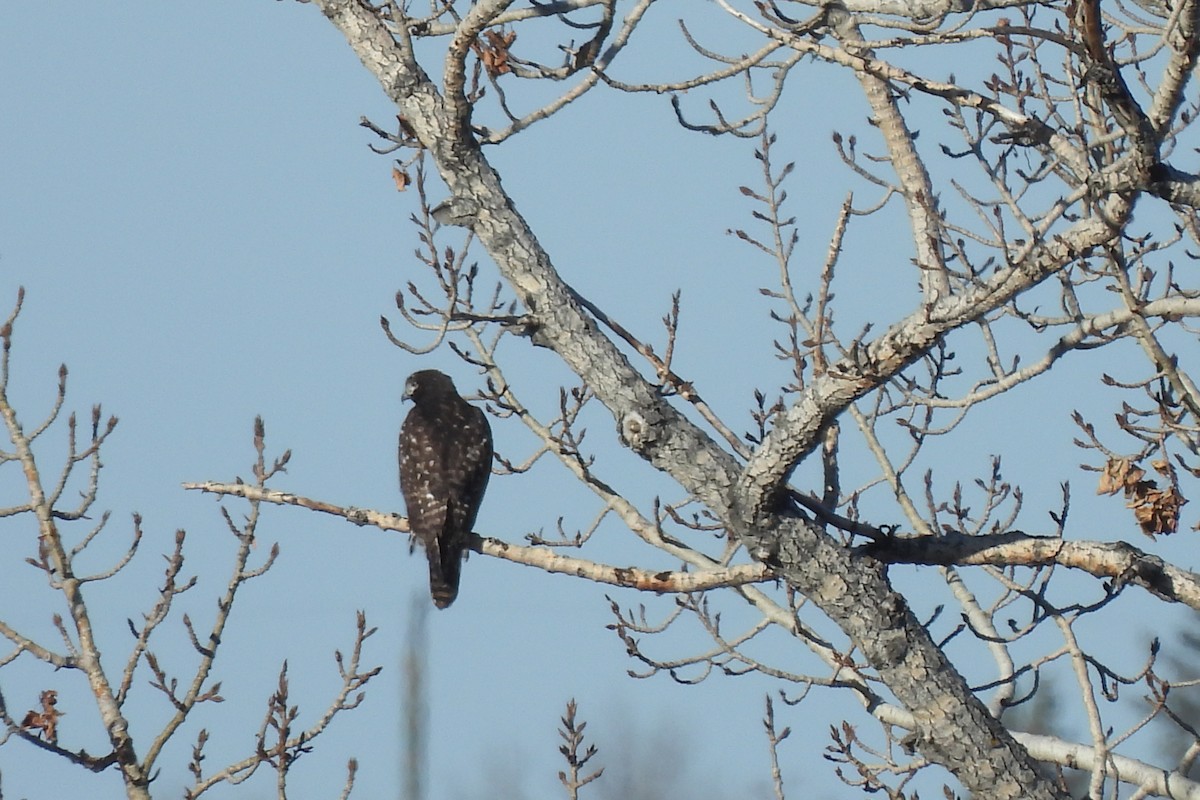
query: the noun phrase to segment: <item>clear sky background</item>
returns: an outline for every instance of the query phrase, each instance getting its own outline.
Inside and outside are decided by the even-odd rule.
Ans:
[[[129,643],[124,621],[149,607],[177,527],[189,531],[189,568],[201,578],[180,607],[207,622],[235,548],[212,497],[181,490],[181,482],[250,477],[252,420],[263,415],[271,452],[293,449],[292,465],[274,486],[336,503],[400,512],[394,452],[403,379],[417,367],[445,368],[466,388],[479,385],[447,350],[419,360],[389,345],[378,326],[382,313],[404,334],[391,298],[408,281],[424,277],[414,257],[416,194],[395,191],[389,158],[372,154],[360,115],[389,128],[395,112],[336,30],[311,6],[269,2],[99,4],[72,2],[0,5],[0,312],[24,285],[28,296],[15,335],[11,396],[27,425],[50,409],[59,363],[71,368],[67,407],[86,417],[93,402],[122,420],[105,451],[99,510],[114,513],[94,564],[121,551],[137,510],[148,534],[140,558],[117,581],[93,589],[106,658],[121,659]],[[687,688],[662,675],[640,682],[609,624],[608,597],[666,612],[673,603],[476,556],[464,568],[463,590],[453,609],[429,615],[430,799],[496,796],[488,782],[515,782],[528,798],[559,797],[556,725],[567,698],[576,697],[614,780],[638,763],[686,765],[677,796],[769,797],[766,747],[759,722],[769,681],[718,676]],[[737,186],[759,181],[751,143],[678,129],[666,98],[598,91],[564,114],[491,151],[508,189],[570,283],[641,334],[656,338],[673,289],[684,289],[684,312],[677,366],[738,429],[749,429],[750,392],[788,379],[770,350],[773,329],[758,289],[774,281],[773,267],[724,231],[752,224]],[[213,732],[206,767],[245,757],[284,658],[304,723],[316,716],[339,685],[332,650],[349,648],[357,608],[378,628],[364,660],[384,666],[361,709],[342,715],[292,773],[296,797],[336,797],[349,756],[361,761],[356,798],[394,797],[400,780],[400,657],[412,599],[427,598],[426,565],[404,538],[297,510],[268,507],[260,527],[260,560],[275,540],[283,550],[275,569],[246,588],[216,664],[225,704],[206,706],[196,720]],[[1003,405],[982,410],[967,438],[935,445],[951,478],[983,472],[990,454],[1005,451],[1009,476],[1025,485],[1032,531],[1046,530],[1061,479],[1077,480],[1078,538],[1129,538],[1136,534],[1118,499],[1090,500],[1093,476],[1079,476],[1066,418],[1086,369],[1069,368],[1022,395],[1038,411],[1013,426]],[[818,266],[849,179],[828,142],[833,129],[864,128],[862,103],[837,74],[815,68],[788,90],[797,111],[781,130],[781,159],[802,162],[790,188],[806,241],[804,263]],[[554,464],[525,477],[495,478],[476,529],[514,542],[530,531],[585,527],[598,509]],[[884,217],[847,244],[846,262],[864,270],[845,288],[844,324],[897,318],[915,301],[902,219]],[[863,717],[847,698],[814,697],[781,721],[795,730],[782,755],[794,796],[849,797],[820,756],[831,723]],[[51,642],[60,601],[23,559],[34,554],[34,524],[20,517],[3,522],[0,614]],[[94,776],[13,740],[0,749],[0,773],[6,798],[123,797],[116,775]],[[62,744],[96,753],[106,748],[80,675],[50,671],[26,656],[0,672],[0,686],[12,710],[33,707],[42,688],[57,688],[63,698]],[[595,413],[593,439],[613,478],[639,500],[680,495],[613,444],[611,418]],[[611,562],[673,568],[610,525],[597,552]],[[547,353],[516,354],[510,379],[546,387],[569,378]],[[160,628],[156,653],[182,679],[192,663],[181,623]],[[631,77],[679,77],[692,65],[648,49],[631,54]],[[157,787],[163,797],[178,796],[195,726],[165,756]],[[130,713],[141,736],[168,716],[165,703],[143,683]],[[516,462],[529,455],[532,440],[513,422],[493,421],[499,450]],[[706,640],[676,636],[656,646],[664,658],[700,651]],[[0,504],[20,502],[23,484],[11,464],[0,478]],[[676,4],[666,2],[645,35],[671,35]],[[61,433],[38,451],[47,472],[58,470]],[[257,786],[211,796],[269,797],[271,778],[260,774]],[[557,392],[530,395],[534,407],[553,409]],[[1131,643],[1144,636],[1122,600]],[[1167,542],[1155,551],[1190,567]],[[771,653],[787,666],[794,644]],[[899,283],[877,267],[892,260]],[[1159,611],[1166,633],[1176,617]],[[901,521],[893,508],[878,522]]]

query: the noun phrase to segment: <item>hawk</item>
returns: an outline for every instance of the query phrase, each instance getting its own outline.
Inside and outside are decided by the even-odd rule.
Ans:
[[[412,374],[406,381],[403,399],[412,399],[414,403],[401,428],[398,447],[400,485],[405,501],[411,532],[422,542],[429,562],[431,596],[437,608],[447,608],[457,597],[462,559],[491,473],[493,438],[485,413],[460,397],[450,377],[436,370],[422,370]]]

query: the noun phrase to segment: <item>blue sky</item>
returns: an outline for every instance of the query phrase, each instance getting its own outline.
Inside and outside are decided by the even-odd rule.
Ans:
[[[2,212],[0,219],[0,305],[8,306],[23,285],[28,297],[17,331],[12,394],[26,420],[49,408],[59,362],[70,366],[68,407],[85,416],[95,401],[122,420],[105,453],[100,509],[113,511],[110,553],[125,543],[133,510],[145,516],[146,548],[119,589],[97,591],[98,614],[112,613],[106,655],[122,651],[124,619],[148,604],[176,528],[187,528],[194,551],[188,564],[203,576],[186,607],[200,619],[224,582],[232,548],[212,498],[182,492],[180,482],[249,475],[253,417],[265,416],[269,446],[295,452],[280,487],[347,504],[401,511],[394,460],[403,378],[418,366],[435,365],[464,375],[448,353],[420,362],[388,345],[377,326],[398,287],[416,275],[410,224],[416,195],[395,192],[388,159],[372,154],[358,120],[364,114],[387,124],[387,102],[333,28],[311,7],[269,3],[220,3],[149,6],[8,6],[3,12]],[[751,728],[762,709],[757,688],[744,705],[728,687],[682,690],[663,680],[636,682],[626,677],[623,648],[609,632],[604,588],[476,557],[466,567],[466,589],[453,610],[431,617],[432,727],[430,798],[479,791],[485,763],[513,756],[528,764],[518,772],[545,796],[557,769],[555,726],[567,697],[577,697],[593,731],[624,736],[628,717],[652,735],[662,719],[702,723],[701,694]],[[387,669],[368,689],[368,703],[336,724],[325,747],[298,767],[298,786],[311,781],[312,796],[331,796],[350,754],[361,761],[356,797],[390,796],[398,778],[398,662],[410,595],[426,596],[426,568],[403,539],[274,508],[262,528],[263,539],[282,543],[280,564],[248,591],[217,668],[226,699],[203,723],[218,732],[209,765],[244,751],[285,656],[302,709],[315,714],[337,685],[332,649],[349,647],[356,608],[380,628],[367,654]],[[94,777],[11,742],[0,753],[7,796],[123,796],[114,776]],[[63,686],[64,742],[88,721],[86,689],[24,660],[5,671],[2,688],[13,707],[32,704],[43,686]],[[516,540],[567,511],[512,492],[497,479],[479,529]],[[47,632],[53,598],[19,558],[0,590],[0,605]],[[545,174],[518,174],[519,154],[509,181],[531,215],[561,208],[567,185],[542,198],[521,190]],[[163,630],[159,656],[183,669],[187,661],[181,624]],[[163,787],[177,786],[194,729],[164,763]],[[736,787],[757,778],[762,770],[733,762],[712,776]],[[562,232],[581,249],[611,236],[583,223]],[[9,521],[8,533],[33,554],[29,523]],[[670,290],[664,282],[643,299],[658,317]],[[146,688],[146,715],[160,722],[166,709]],[[713,754],[718,743],[694,735],[693,745]],[[521,434],[497,430],[501,447]],[[43,459],[52,465],[58,449],[47,445]],[[721,228],[709,226],[709,240],[721,243]],[[708,189],[733,197],[730,183]],[[21,490],[10,477],[4,497]],[[644,106],[665,119],[665,105]]]
[[[293,450],[292,463],[276,487],[345,505],[400,511],[394,451],[404,376],[418,367],[440,366],[468,383],[473,378],[446,350],[421,361],[390,346],[377,326],[398,288],[422,275],[413,256],[415,194],[395,192],[390,159],[370,153],[363,114],[385,127],[395,113],[333,27],[311,6],[267,2],[6,4],[0,18],[0,311],[25,287],[28,295],[16,334],[11,395],[26,422],[48,410],[60,362],[70,366],[68,407],[84,416],[97,401],[122,420],[105,451],[100,509],[114,512],[95,562],[120,551],[135,510],[146,518],[143,554],[114,586],[96,587],[93,612],[104,617],[105,656],[123,652],[124,619],[147,608],[176,528],[189,531],[190,567],[202,577],[182,607],[202,619],[223,585],[233,548],[212,498],[182,491],[181,482],[249,476],[253,417],[266,418],[268,448]],[[770,352],[771,327],[758,288],[773,281],[773,269],[724,232],[751,224],[737,185],[758,181],[752,144],[681,131],[664,98],[603,91],[490,153],[513,197],[571,284],[644,335],[655,337],[674,288],[685,297],[678,372],[707,376],[700,390],[737,427],[748,428],[751,390],[787,379]],[[679,730],[697,779],[687,791],[766,796],[766,749],[759,724],[765,681],[714,677],[695,688],[625,676],[632,664],[610,631],[606,596],[666,611],[672,603],[480,557],[466,564],[460,599],[430,620],[430,798],[481,797],[488,776],[513,770],[533,797],[556,797],[556,725],[566,699],[576,697],[604,755]],[[244,756],[284,657],[302,713],[316,715],[337,686],[332,650],[349,647],[357,608],[378,628],[365,660],[385,666],[360,710],[343,715],[294,773],[298,797],[335,797],[346,758],[360,758],[357,798],[394,796],[399,777],[399,662],[411,598],[426,596],[426,567],[404,538],[273,507],[261,522],[260,539],[282,545],[278,566],[247,588],[216,668],[227,703],[205,708],[202,723],[214,732],[208,766]],[[862,120],[863,109],[828,102],[843,87],[817,71],[789,91],[799,109],[816,103],[828,116],[781,130],[782,161],[825,149],[829,156],[805,159],[790,188],[812,243],[806,260],[819,265],[846,180],[828,142],[832,129]],[[548,463],[527,478],[494,478],[477,528],[513,542],[566,516],[568,527],[583,527],[596,513],[594,501]],[[1037,445],[1070,440],[1064,409],[1027,428],[1002,430],[1005,410],[983,410],[968,453],[946,442],[950,464],[980,472],[989,453],[1011,449],[1010,467],[1040,470],[1028,498],[1053,509],[1058,480],[1081,459],[1067,448],[1051,460]],[[115,775],[92,776],[13,740],[0,750],[3,789],[10,797],[123,796]],[[12,708],[31,707],[43,687],[62,692],[64,744],[103,749],[79,675],[51,673],[25,657],[0,673],[0,686]],[[10,559],[0,566],[0,612],[46,637],[57,600],[22,559],[33,554],[33,525],[18,518],[3,523]],[[857,710],[814,697],[794,719],[787,751],[794,792],[847,796],[820,758],[829,725]],[[640,500],[674,492],[612,443],[610,417],[594,414],[595,437],[615,476]],[[896,317],[894,281],[876,276],[851,286],[861,299],[841,319]],[[894,255],[887,224],[847,244],[847,262],[870,265]],[[672,567],[607,526],[599,545],[614,561]],[[547,353],[531,351],[514,357],[512,379],[568,380]],[[159,783],[165,796],[177,795],[194,727],[167,753]],[[179,622],[160,629],[159,656],[182,672],[190,662]],[[493,422],[500,452],[522,461],[532,442],[514,423]],[[160,698],[144,687],[130,714],[148,727],[167,715]],[[1086,538],[1131,536],[1126,518],[1097,515]],[[0,503],[16,502],[23,486],[11,474],[0,479]],[[700,650],[706,642],[672,639],[664,657]],[[1065,386],[1046,382],[1026,402],[1051,402]],[[61,434],[39,451],[44,464],[55,465]],[[211,796],[267,796],[270,780],[260,775],[260,788]],[[534,407],[553,408],[553,393],[529,396]],[[633,66],[662,63],[643,53]]]

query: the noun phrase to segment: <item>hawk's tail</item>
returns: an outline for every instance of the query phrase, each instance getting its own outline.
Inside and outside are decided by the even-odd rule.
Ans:
[[[451,605],[457,597],[461,571],[462,555],[456,548],[446,547],[435,547],[433,551],[428,552],[431,596],[437,608],[442,609]]]

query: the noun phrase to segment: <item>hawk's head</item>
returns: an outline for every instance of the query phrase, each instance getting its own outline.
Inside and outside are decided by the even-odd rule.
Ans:
[[[437,370],[421,370],[410,375],[407,379],[402,397],[403,401],[412,398],[419,406],[429,399],[448,396],[457,396],[457,391],[450,377]]]

